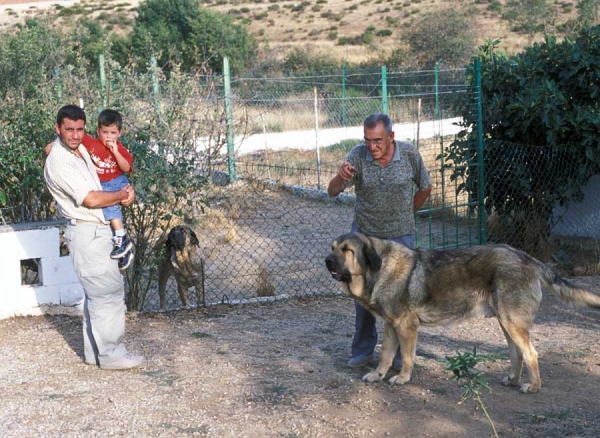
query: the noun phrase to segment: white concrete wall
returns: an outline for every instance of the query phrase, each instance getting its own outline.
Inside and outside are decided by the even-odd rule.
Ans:
[[[557,206],[554,210],[554,220],[558,222],[551,232],[556,235],[562,235],[595,238],[600,238],[600,204],[599,200],[600,186],[600,175],[594,175],[582,189],[584,196],[583,202],[579,203],[570,203],[567,208]]]
[[[83,290],[74,271],[70,256],[60,256],[60,247],[59,224],[37,224],[33,223],[15,227],[7,226],[0,227],[0,319],[13,316],[28,315],[37,315],[49,312],[56,313],[65,313],[80,312],[83,300]],[[21,260],[40,258],[39,280],[37,285],[21,285]]]

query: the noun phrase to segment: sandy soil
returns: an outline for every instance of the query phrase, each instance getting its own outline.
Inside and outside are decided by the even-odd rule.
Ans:
[[[545,385],[540,394],[526,395],[498,384],[508,369],[507,347],[496,320],[478,319],[455,326],[422,329],[417,352],[417,367],[409,385],[393,387],[386,383],[366,384],[360,380],[365,371],[346,368],[353,329],[353,303],[348,297],[291,301],[259,306],[217,306],[206,309],[163,313],[128,315],[126,342],[130,350],[143,354],[149,359],[140,369],[118,372],[104,371],[82,363],[81,319],[68,316],[25,317],[0,321],[0,422],[5,437],[106,436],[325,437],[486,437],[492,434],[489,422],[471,399],[460,405],[461,391],[441,362],[445,356],[473,349],[498,359],[479,364],[491,389],[481,395],[500,436],[539,437],[600,437],[600,399],[597,389],[600,377],[600,313],[568,310],[552,295],[546,294],[533,333],[533,341],[540,355],[540,366]],[[598,281],[594,277],[576,279],[597,291]]]

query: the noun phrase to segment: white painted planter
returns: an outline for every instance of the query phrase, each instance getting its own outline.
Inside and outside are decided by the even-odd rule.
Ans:
[[[60,226],[65,224],[65,220],[0,226],[0,319],[16,316],[31,315],[39,315],[47,313],[81,313],[83,300],[83,290],[76,275],[69,255],[60,257]],[[37,259],[39,279],[32,285],[21,285],[21,260]]]

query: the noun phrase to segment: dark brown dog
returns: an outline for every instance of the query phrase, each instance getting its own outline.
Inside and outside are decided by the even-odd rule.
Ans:
[[[542,384],[537,359],[538,355],[530,340],[530,331],[542,298],[542,283],[568,305],[600,309],[600,297],[561,278],[552,268],[523,252],[506,245],[492,245],[439,251],[423,249],[412,250],[398,243],[365,236],[357,232],[338,237],[332,244],[332,252],[326,259],[326,265],[334,279],[342,282],[343,289],[369,311],[385,320],[381,357],[377,368],[363,377],[364,382],[382,381],[390,367],[399,343],[402,357],[402,368],[399,375],[390,378],[390,383],[404,384],[410,380],[415,357],[418,327],[422,325],[442,325],[478,316],[497,317],[508,343],[511,365],[510,374],[501,382],[505,385],[518,386],[523,393],[538,393]],[[528,367],[530,383],[522,383],[521,376],[523,362]]]
[[[169,276],[174,275],[177,283],[179,296],[183,306],[189,306],[187,295],[188,288],[194,287],[197,299],[197,306],[205,305],[205,269],[204,256],[197,236],[191,228],[183,225],[179,225],[172,228],[167,237],[165,244],[165,256],[159,269],[159,287],[160,309],[163,310],[166,308],[166,287]]]

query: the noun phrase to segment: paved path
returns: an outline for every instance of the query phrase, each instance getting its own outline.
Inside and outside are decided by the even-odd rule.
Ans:
[[[255,134],[245,138],[236,138],[235,147],[237,154],[245,154],[266,149],[272,150],[291,149],[314,149],[318,146],[325,147],[339,142],[343,140],[358,140],[363,138],[363,126],[354,126],[352,127],[319,130],[291,131],[277,133]],[[434,121],[421,122],[419,130],[419,139],[429,138],[439,135],[456,135],[462,128],[456,125],[460,118],[453,118]],[[408,140],[415,143],[417,135],[417,123],[394,124],[395,138],[399,140]]]

